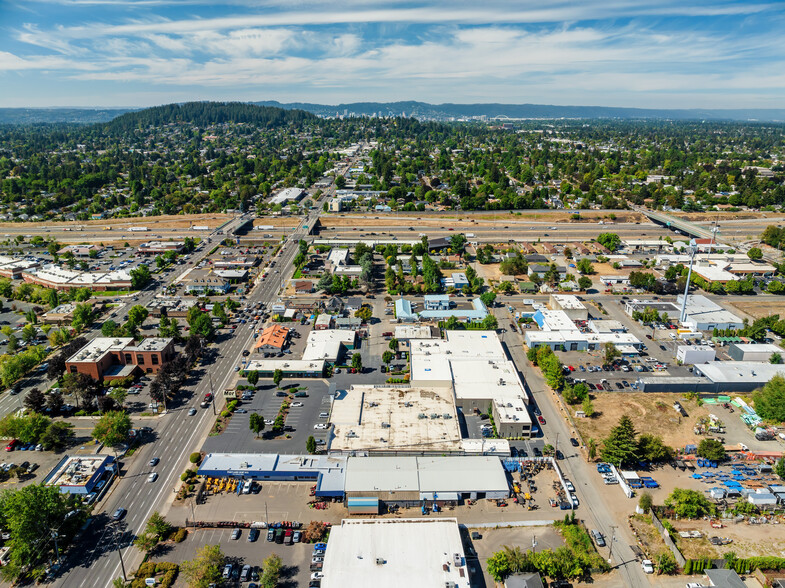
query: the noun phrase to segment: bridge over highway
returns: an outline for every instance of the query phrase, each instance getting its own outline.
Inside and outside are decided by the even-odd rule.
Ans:
[[[712,229],[706,228],[689,221],[674,217],[665,213],[652,211],[641,207],[635,207],[636,211],[646,216],[651,220],[667,227],[676,229],[692,237],[710,239],[713,237]]]

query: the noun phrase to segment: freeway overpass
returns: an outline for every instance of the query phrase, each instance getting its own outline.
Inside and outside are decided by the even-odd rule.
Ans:
[[[712,230],[698,225],[689,221],[683,220],[661,212],[652,211],[638,206],[635,210],[646,216],[651,220],[667,227],[678,230],[687,235],[697,238],[711,239],[713,236]]]

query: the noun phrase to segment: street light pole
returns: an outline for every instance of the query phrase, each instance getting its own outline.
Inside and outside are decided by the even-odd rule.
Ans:
[[[609,554],[608,561],[609,565],[612,565],[612,550],[615,539],[615,534],[617,526],[613,525],[611,526],[612,530],[612,536],[609,549]]]

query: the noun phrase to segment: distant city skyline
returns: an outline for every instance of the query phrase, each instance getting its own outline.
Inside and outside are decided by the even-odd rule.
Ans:
[[[660,108],[782,108],[785,104],[785,46],[780,38],[785,27],[785,2],[728,0],[663,0],[642,3],[631,0],[587,0],[451,2],[349,0],[339,3],[308,0],[228,0],[6,0],[0,3],[0,107],[93,106],[137,107],[192,100],[224,100],[332,103],[411,100],[460,103],[496,102]]]

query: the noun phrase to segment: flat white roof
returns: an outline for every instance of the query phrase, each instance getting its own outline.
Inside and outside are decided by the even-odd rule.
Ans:
[[[708,265],[694,264],[693,268],[693,272],[707,280],[712,281],[720,281],[724,282],[738,279],[737,276],[727,271],[721,267],[713,265]]]
[[[435,518],[431,519],[380,519],[376,520],[344,519],[339,526],[332,526],[329,547],[325,553],[324,574],[321,585],[325,588],[398,588],[402,586],[442,588],[452,581],[457,588],[469,588],[470,582],[457,520],[453,518]]]
[[[333,362],[338,360],[342,345],[349,346],[353,346],[356,336],[355,331],[351,330],[325,329],[327,330],[314,330],[309,333],[306,346],[303,352],[302,360],[309,361],[314,361],[321,360]],[[319,315],[320,317],[330,315]]]
[[[112,351],[121,351],[133,342],[134,338],[117,338],[97,337],[89,342],[68,359],[69,362],[96,362],[106,353]]]
[[[388,386],[358,385],[338,394],[333,402],[330,420],[334,427],[334,437],[330,447],[333,451],[378,450],[418,451],[422,450],[451,451],[459,450],[461,435],[453,393],[449,387]]]
[[[393,491],[406,492],[419,492],[418,466],[416,457],[356,457],[349,458],[344,487],[346,492],[389,492]]]
[[[561,309],[580,310],[585,310],[586,308],[584,304],[574,295],[552,294],[551,298],[558,304]]]
[[[732,343],[733,346],[744,352],[769,353],[783,353],[783,349],[776,345],[768,343],[750,343],[746,344],[738,343]]]
[[[433,338],[431,327],[427,325],[399,325],[395,327],[394,334],[395,338],[399,340],[422,339],[428,339]]]
[[[564,310],[548,310],[542,309],[537,312],[541,313],[544,320],[543,324],[540,328],[544,331],[578,331],[578,329]]]
[[[758,383],[762,385],[766,383],[778,374],[785,376],[785,366],[781,365],[758,362],[716,362],[698,365],[694,368],[713,382],[740,383]]]
[[[253,360],[248,363],[245,370],[252,371],[273,371],[276,369],[280,369],[285,372],[316,372],[324,370],[324,360],[296,360],[283,358],[279,359]]]
[[[130,283],[131,279],[130,273],[126,270],[117,270],[102,272],[81,272],[64,269],[54,265],[47,265],[41,268],[29,270],[28,274],[40,280],[55,284],[68,284],[76,286],[106,285],[117,283]]]

